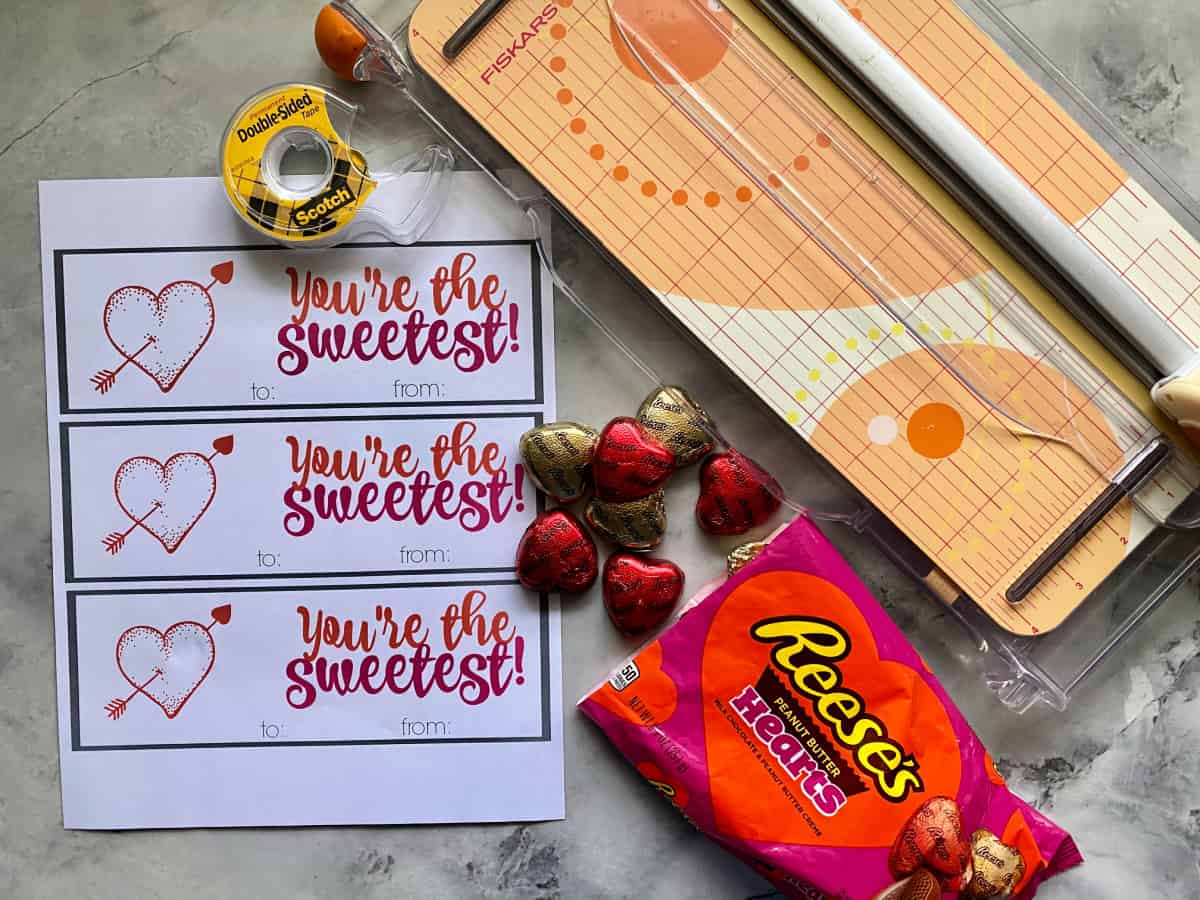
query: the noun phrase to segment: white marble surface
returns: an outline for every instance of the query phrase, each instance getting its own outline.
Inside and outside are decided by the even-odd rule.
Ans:
[[[3,0],[0,26],[0,488],[0,896],[18,898],[389,898],[744,898],[766,890],[759,878],[706,843],[635,777],[591,726],[567,711],[568,820],[525,827],[386,828],[112,833],[65,832],[60,820],[51,628],[50,563],[36,203],[37,178],[215,174],[216,144],[230,112],[252,89],[282,80],[324,78],[312,50],[311,23],[317,4],[274,0]],[[1196,583],[1189,584],[1077,694],[1067,714],[1036,711],[1019,718],[1002,708],[958,657],[966,644],[944,615],[919,596],[878,553],[844,531],[830,532],[938,672],[1020,792],[1074,833],[1089,862],[1043,889],[1046,898],[1200,898],[1200,619]],[[1008,0],[1001,4],[1186,187],[1200,193],[1197,142],[1200,132],[1200,8],[1191,0]],[[707,360],[640,305],[627,288],[596,267],[590,297],[666,373],[716,401],[723,423],[738,435],[752,434],[767,457],[792,461],[784,477],[824,504],[836,504],[840,488],[807,469],[785,436],[735,393],[723,391]],[[646,387],[640,376],[596,340],[590,326],[564,308],[560,318],[562,413],[596,421],[626,411]],[[568,603],[564,628],[567,699],[581,695],[623,652],[594,594]],[[720,548],[698,538],[690,517],[695,483],[685,478],[672,488],[668,551],[700,582],[721,568]],[[597,266],[582,250],[580,266]]]

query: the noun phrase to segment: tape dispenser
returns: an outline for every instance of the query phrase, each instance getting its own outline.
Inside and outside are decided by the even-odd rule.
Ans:
[[[319,84],[287,83],[258,92],[243,103],[230,120],[221,141],[221,171],[228,198],[240,217],[264,235],[287,245],[316,247],[336,244],[364,234],[379,234],[398,244],[417,242],[440,213],[448,194],[446,175],[453,167],[453,155],[448,148],[433,143],[419,151],[399,154],[396,142],[380,139],[360,107]],[[410,182],[403,191],[381,190],[387,183],[403,179]],[[302,167],[289,163],[302,159]]]

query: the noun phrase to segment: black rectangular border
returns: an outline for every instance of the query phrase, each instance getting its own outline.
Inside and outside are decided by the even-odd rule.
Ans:
[[[174,406],[91,408],[77,409],[70,406],[68,385],[64,269],[63,261],[67,256],[137,254],[278,251],[288,249],[275,244],[223,245],[147,248],[97,248],[57,249],[53,251],[57,332],[58,399],[60,415],[89,415],[106,416],[141,413],[145,414],[232,411],[236,412],[323,409],[333,406],[349,409],[401,409],[473,407],[503,407],[541,404],[545,397],[544,373],[541,349],[543,334],[542,308],[543,302],[539,255],[535,240],[511,240],[485,241],[432,241],[403,245],[385,241],[353,242],[342,244],[338,248],[362,249],[424,247],[445,247],[528,246],[530,255],[533,316],[534,397],[525,399],[413,402],[313,403],[283,404],[259,403],[209,406]]]
[[[204,594],[308,592],[351,590],[375,590],[458,587],[465,588],[488,585],[520,585],[514,578],[468,582],[420,582],[401,584],[352,585],[319,585],[207,588],[68,591],[66,595],[71,733],[71,749],[75,752],[105,752],[114,751],[301,747],[516,743],[545,743],[552,739],[549,655],[549,595],[539,593],[539,619],[541,695],[541,735],[476,738],[430,738],[292,741],[272,740],[240,742],[108,745],[82,746],[80,739],[80,721],[77,628],[77,597],[84,596],[179,594]]]
[[[267,574],[263,573],[158,575],[111,577],[80,577],[75,574],[72,522],[72,484],[70,472],[70,433],[72,429],[139,427],[160,428],[178,426],[260,424],[275,424],[289,422],[395,422],[402,421],[459,420],[461,416],[446,413],[421,415],[339,416],[311,416],[231,419],[223,418],[156,420],[134,420],[60,421],[59,426],[62,486],[62,532],[64,536],[64,584],[165,583],[203,581],[241,581],[262,580],[285,581],[332,578],[507,574],[513,572],[513,566],[468,568],[410,569]],[[536,428],[545,422],[543,412],[472,412],[470,419],[513,419],[528,418]],[[539,491],[534,491],[536,497],[535,512],[539,513],[545,510],[545,499]]]

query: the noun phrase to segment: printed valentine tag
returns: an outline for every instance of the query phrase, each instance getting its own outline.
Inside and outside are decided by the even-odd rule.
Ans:
[[[218,179],[42,183],[41,208],[63,811],[68,829],[539,820],[561,818],[564,810],[558,598],[519,587],[513,551],[543,506],[518,452],[521,434],[555,418],[552,292],[528,219],[478,172],[452,175],[450,201],[420,244],[402,247],[371,239],[314,253],[281,249],[246,229],[229,209]],[[379,187],[378,202],[402,207],[425,182],[415,175]]]
[[[464,739],[535,739],[547,735],[551,724],[540,700],[549,696],[548,653],[541,627],[549,615],[549,599],[526,592],[510,579],[481,579],[458,586],[412,584],[387,586],[184,589],[171,592],[69,591],[66,615],[77,637],[70,659],[78,700],[78,721],[71,727],[70,744],[79,751],[118,747],[198,749],[218,743],[243,747],[356,746],[369,742],[398,745],[422,740],[446,746]]]
[[[448,245],[437,242],[405,247],[366,242],[311,254],[251,244],[180,249],[56,250],[53,271],[56,310],[65,351],[55,374],[63,413],[126,413],[132,410],[272,410],[338,406],[380,406],[411,409],[440,405],[531,405],[543,402],[546,387],[541,357],[543,281],[536,248],[532,240],[497,240]]]
[[[413,417],[315,417],[278,420],[229,418],[217,423],[184,419],[154,424],[64,423],[59,432],[64,489],[65,577],[68,583],[155,580],[163,577],[211,578],[436,575],[512,572],[514,548],[537,511],[538,498],[516,452],[521,434],[542,421],[538,412],[507,412]]]

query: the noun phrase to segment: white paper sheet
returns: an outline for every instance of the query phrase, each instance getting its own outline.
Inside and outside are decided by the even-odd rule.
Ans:
[[[526,221],[480,174],[459,173],[447,209],[418,246],[402,248],[369,239],[326,251],[291,251],[268,245],[233,216],[218,179],[42,182],[40,189],[54,559],[56,649],[64,823],[69,829],[538,820],[564,816],[558,599],[529,593],[515,582],[512,555],[540,502],[519,464],[518,437],[555,414],[551,286]]]

